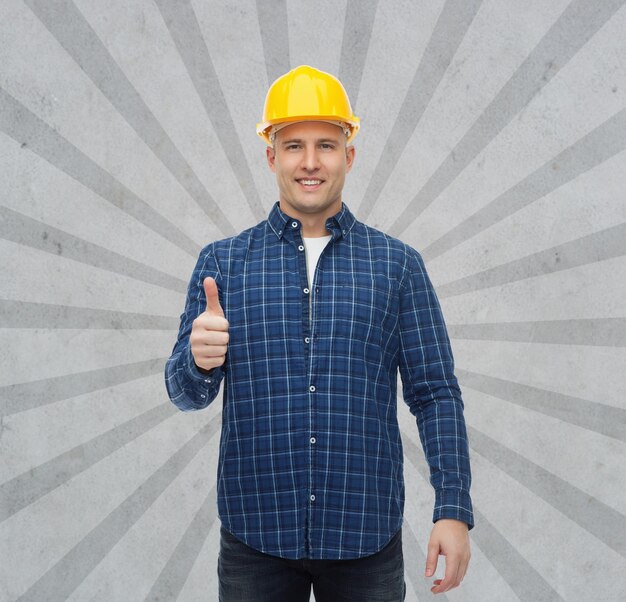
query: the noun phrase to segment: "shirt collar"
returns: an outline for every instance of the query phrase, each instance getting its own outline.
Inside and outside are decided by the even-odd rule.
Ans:
[[[336,214],[326,220],[325,226],[331,232],[333,241],[341,237],[346,237],[357,220],[343,201],[341,210]],[[273,206],[268,217],[268,223],[278,238],[281,239],[287,232],[300,229],[302,224],[299,219],[292,218],[281,210],[278,201]]]

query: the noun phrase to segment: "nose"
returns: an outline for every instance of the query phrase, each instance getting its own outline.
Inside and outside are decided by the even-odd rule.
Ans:
[[[304,150],[302,158],[302,168],[307,171],[310,172],[314,171],[318,169],[320,165],[317,150],[314,145],[313,147],[307,146]]]

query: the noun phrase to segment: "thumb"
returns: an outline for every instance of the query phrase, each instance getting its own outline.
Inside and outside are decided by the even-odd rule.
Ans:
[[[203,282],[206,298],[206,312],[223,317],[225,317],[224,313],[219,301],[217,284],[213,278],[207,276]]]
[[[426,562],[425,576],[428,577],[432,576],[436,571],[439,553],[439,546],[435,544],[429,543],[428,548],[428,552]]]

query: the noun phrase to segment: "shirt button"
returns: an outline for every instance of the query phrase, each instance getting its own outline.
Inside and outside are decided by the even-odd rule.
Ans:
[[[311,392],[315,392],[316,391],[316,387],[312,385],[309,387],[309,391]]]
[[[199,396],[204,399],[205,397],[206,399],[206,395],[202,394]]]
[[[310,339],[309,337],[305,337],[304,340],[304,341],[306,344],[310,343]]]
[[[317,443],[316,442],[316,438],[315,437],[311,437],[310,439],[310,443],[313,444]]]
[[[305,247],[303,245],[299,245],[298,248],[299,251],[304,251]]]
[[[309,288],[304,288],[303,291],[305,294],[309,294],[310,290],[309,292]]]
[[[205,379],[205,383],[211,383],[212,381],[212,379],[208,378],[210,379]]]
[[[312,494],[310,495],[310,499],[313,503],[315,500],[316,499],[314,494]]]
[[[296,228],[298,225],[298,223],[294,221],[295,222],[291,222],[293,223],[291,224],[293,228]]]

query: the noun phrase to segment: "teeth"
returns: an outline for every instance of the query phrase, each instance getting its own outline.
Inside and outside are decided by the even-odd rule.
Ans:
[[[316,185],[321,183],[321,180],[300,180],[301,183],[305,185]]]

